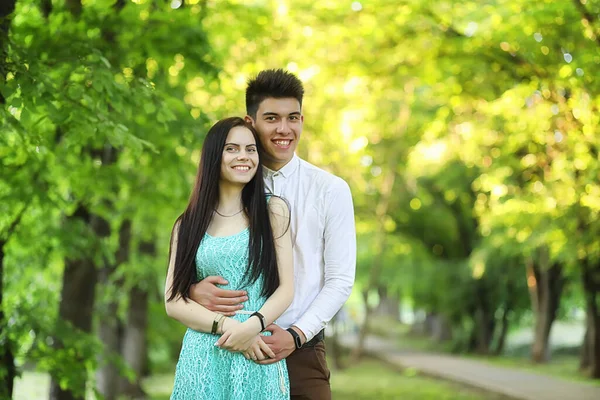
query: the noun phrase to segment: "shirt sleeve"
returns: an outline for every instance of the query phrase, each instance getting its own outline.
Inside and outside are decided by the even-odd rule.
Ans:
[[[326,209],[324,231],[324,248],[323,252],[324,264],[324,284],[321,290],[306,312],[294,325],[301,329],[308,340],[312,339],[334,316],[341,308],[348,298],[351,292],[355,277],[356,261],[356,238],[354,212],[351,192],[347,183],[339,177],[332,187],[325,201]]]

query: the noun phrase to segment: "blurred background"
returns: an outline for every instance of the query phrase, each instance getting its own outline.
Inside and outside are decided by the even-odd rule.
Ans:
[[[253,0],[1,0],[0,9],[0,398],[15,399],[134,398],[168,399],[184,327],[165,315],[162,297],[171,227],[186,205],[206,131],[218,118],[245,114],[245,82],[263,68],[287,68],[305,82],[304,131],[298,151],[299,156],[346,179],[354,195],[358,241],[357,279],[353,294],[328,331],[334,399],[491,399],[493,395],[426,377],[409,368],[399,369],[370,356],[368,338],[384,338],[390,351],[428,351],[589,384],[600,379],[600,134],[600,81],[600,0],[503,0],[455,1],[381,0],[363,1]]]

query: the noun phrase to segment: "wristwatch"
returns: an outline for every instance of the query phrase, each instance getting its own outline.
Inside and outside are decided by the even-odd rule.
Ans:
[[[302,344],[300,336],[293,328],[288,328],[287,330],[292,336],[293,337],[296,349],[300,349],[302,346]]]

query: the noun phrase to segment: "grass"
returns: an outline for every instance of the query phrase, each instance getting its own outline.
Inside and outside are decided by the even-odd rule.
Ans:
[[[417,375],[414,370],[398,371],[377,360],[371,359],[367,359],[346,369],[332,371],[332,392],[334,400],[390,400],[394,399],[413,400],[500,400],[505,398],[451,383]],[[38,399],[42,400],[47,399],[49,380],[46,374],[27,372],[17,386],[13,400]],[[168,400],[173,384],[173,374],[161,374],[152,376],[144,381],[144,388],[149,395],[151,400]]]
[[[342,371],[333,371],[331,380],[332,386],[332,397],[336,400],[364,400],[368,399],[389,400],[395,399],[412,400],[485,400],[506,399],[504,397],[476,390],[460,385],[417,375],[414,370],[407,369],[400,372],[390,368],[385,363],[369,359]]]

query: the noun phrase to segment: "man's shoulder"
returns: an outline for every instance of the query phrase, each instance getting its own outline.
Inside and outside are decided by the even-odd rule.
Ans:
[[[329,186],[347,186],[347,183],[340,177],[332,173],[314,165],[303,159],[299,157],[300,163],[300,170],[302,174],[312,180],[316,183],[320,183]]]

